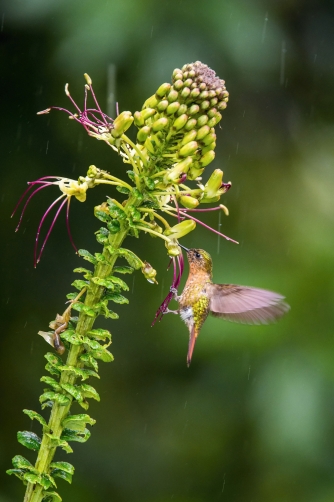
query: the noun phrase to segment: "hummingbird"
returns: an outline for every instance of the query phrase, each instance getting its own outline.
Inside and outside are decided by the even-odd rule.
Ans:
[[[179,314],[189,330],[189,342],[187,358],[187,365],[190,366],[196,340],[203,324],[210,313],[214,316],[230,321],[248,324],[265,324],[276,321],[290,309],[289,305],[283,301],[284,297],[278,293],[263,289],[231,284],[215,284],[212,280],[212,259],[209,253],[201,249],[189,249],[179,244],[186,251],[189,264],[189,273],[183,292],[179,297],[176,290],[173,291],[174,297],[179,302],[179,309],[175,311],[165,311]]]

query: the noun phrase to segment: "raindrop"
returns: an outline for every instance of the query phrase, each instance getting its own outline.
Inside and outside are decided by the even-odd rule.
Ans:
[[[222,212],[220,211],[219,210],[218,219],[218,230],[220,233],[221,229],[221,216]],[[221,239],[220,235],[218,235],[217,244],[217,254],[220,254],[220,239]]]
[[[46,155],[48,153],[49,143],[49,139],[47,142],[46,151]]]
[[[3,31],[4,25],[4,21],[5,15],[3,12],[1,20],[1,33]]]
[[[268,12],[266,12],[264,20],[264,22],[262,34],[261,43],[263,44],[265,39],[267,26],[268,20]]]
[[[109,64],[108,66],[107,81],[107,113],[109,117],[113,117],[115,112],[116,106],[116,65],[114,64]]]
[[[133,277],[132,288],[131,294],[132,293],[133,295],[134,291],[135,279],[135,274]]]
[[[248,380],[249,382],[250,375],[250,371],[251,367],[249,365],[248,376]]]
[[[280,85],[283,85],[285,82],[285,59],[287,50],[285,41],[283,39],[281,49],[281,58],[280,77]]]

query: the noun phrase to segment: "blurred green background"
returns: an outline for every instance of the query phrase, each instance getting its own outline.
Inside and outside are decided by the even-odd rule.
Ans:
[[[185,246],[206,248],[214,259],[214,280],[263,287],[284,293],[292,307],[289,315],[276,325],[255,327],[237,325],[209,318],[200,335],[190,369],[186,368],[187,329],[175,315],[150,328],[151,321],[171,282],[171,271],[166,271],[168,261],[163,244],[144,235],[138,240],[129,238],[125,244],[158,269],[159,286],[148,284],[140,273],[130,278],[130,305],[119,306],[120,320],[101,323],[112,331],[114,363],[101,366],[101,379],[96,384],[102,403],[91,402],[90,413],[98,421],[87,444],[74,444],[74,454],[59,453],[56,458],[70,461],[77,468],[72,486],[59,479],[57,488],[65,501],[200,502],[204,501],[255,502],[334,501],[334,346],[333,327],[334,275],[334,5],[332,1],[292,0],[121,1],[109,0],[5,0],[1,9],[1,161],[2,297],[1,328],[0,501],[9,502],[23,500],[23,487],[19,481],[4,474],[16,453],[35,461],[35,455],[16,442],[16,430],[41,430],[22,413],[23,408],[39,410],[38,397],[42,391],[46,346],[38,331],[47,329],[49,321],[64,310],[65,295],[75,277],[71,270],[82,264],[69,244],[63,215],[57,223],[38,268],[33,270],[33,247],[38,221],[58,192],[52,188],[37,195],[28,207],[20,233],[14,233],[17,220],[8,219],[27,182],[50,174],[78,178],[92,163],[121,177],[126,169],[111,149],[87,136],[83,130],[59,111],[39,118],[35,112],[52,105],[69,107],[63,85],[69,81],[72,95],[82,104],[85,71],[89,73],[102,106],[107,104],[108,67],[116,65],[116,98],[122,110],[137,111],[162,82],[169,81],[173,69],[198,59],[212,67],[225,82],[231,98],[218,131],[216,160],[206,170],[205,181],[214,167],[224,169],[224,181],[233,181],[232,189],[221,200],[230,209],[230,217],[221,216],[221,231],[241,242],[238,247],[199,227],[184,240]],[[76,246],[99,252],[93,233],[101,225],[93,216],[93,206],[113,192],[101,187],[89,192],[86,204],[74,201],[70,214]],[[202,216],[207,223],[218,228],[218,213]]]

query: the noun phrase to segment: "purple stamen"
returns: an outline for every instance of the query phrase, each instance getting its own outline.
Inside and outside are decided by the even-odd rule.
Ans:
[[[207,225],[200,220],[199,220],[196,218],[185,213],[182,212],[184,211],[180,211],[180,214],[187,217],[187,218],[191,219],[200,224],[206,228],[229,241],[239,244],[239,242],[227,236]]]
[[[16,226],[15,232],[17,232],[18,231],[22,221],[23,216],[25,212],[26,208],[33,196],[37,194],[38,192],[44,188],[45,188],[52,184],[53,183],[47,182],[46,181],[44,185],[36,189],[28,198],[22,210],[17,227]]]
[[[66,224],[69,238],[72,245],[76,253],[78,253],[78,250],[75,245],[73,240],[70,228],[69,218],[69,214],[70,204],[71,199],[69,196],[67,200],[66,217]]]
[[[173,263],[173,279],[172,284],[170,288],[177,289],[180,283],[184,267],[184,261],[183,256],[181,251],[181,254],[177,256],[177,263],[179,271],[177,275],[177,270],[175,256],[171,260]],[[151,325],[152,327],[158,319],[160,322],[162,318],[167,309],[170,302],[174,297],[174,292],[170,291],[167,295],[158,309],[155,315],[155,317]]]
[[[41,180],[50,179],[56,179],[60,180],[61,178],[53,176],[45,176],[33,182],[28,182],[28,187],[24,192],[17,203],[11,216],[12,217],[14,216],[20,204],[28,192],[30,191],[34,184],[43,184],[41,183],[47,184]]]
[[[36,269],[36,267],[40,260],[44,249],[48,239],[51,233],[57,219],[62,209],[66,203],[67,199],[65,199],[60,205],[57,211],[48,231],[45,238],[40,251],[37,261],[36,260],[36,254],[35,255],[35,261],[34,265]],[[37,239],[36,241],[35,252],[36,252],[37,248]],[[57,199],[57,201],[61,198],[65,196],[66,195],[64,195]],[[45,214],[43,218],[44,220],[45,216]],[[50,206],[49,210],[52,207]],[[55,203],[51,204],[54,205],[54,204]],[[38,240],[38,235],[37,238]]]

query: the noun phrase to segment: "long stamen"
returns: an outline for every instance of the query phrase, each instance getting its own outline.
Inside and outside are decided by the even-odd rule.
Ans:
[[[69,217],[69,213],[71,197],[68,197],[67,201],[66,216],[66,224],[69,238],[72,245],[76,253],[78,253],[78,250],[75,245],[72,236],[70,226]]]
[[[35,269],[37,264],[40,260],[47,241],[51,233],[55,223],[58,217],[60,212],[66,203],[66,198],[61,204],[57,211],[53,220],[48,231],[41,248],[37,261],[35,261]]]
[[[182,212],[184,211],[180,211],[180,214],[187,217],[187,218],[191,219],[200,224],[206,228],[229,241],[239,244],[239,242],[227,236],[207,225],[200,220],[199,220],[196,218],[185,213]]]
[[[35,195],[41,190],[47,187],[53,183],[46,182],[43,186],[40,187],[35,190],[28,198],[22,210],[17,227],[16,226],[15,232],[17,232],[19,230],[22,220],[24,214],[27,206],[34,195]]]
[[[20,204],[26,195],[32,188],[35,184],[46,184],[46,182],[43,182],[43,180],[48,179],[55,179],[59,180],[61,179],[60,177],[51,176],[47,176],[40,178],[33,182],[28,182],[28,186],[29,185],[20,198],[15,207],[11,216],[12,217],[14,216]]]

